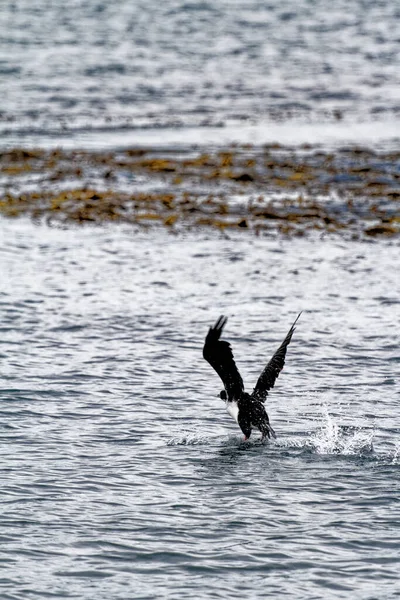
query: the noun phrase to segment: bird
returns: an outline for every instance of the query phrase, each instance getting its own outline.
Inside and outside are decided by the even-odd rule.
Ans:
[[[206,337],[203,349],[203,357],[215,370],[224,384],[224,388],[218,395],[226,404],[227,411],[238,424],[244,435],[244,441],[249,440],[253,428],[259,429],[262,442],[267,438],[276,438],[276,434],[269,421],[269,417],[265,409],[264,403],[268,395],[268,391],[274,387],[277,378],[284,367],[287,348],[291,341],[295,326],[301,314],[300,312],[283,341],[261,373],[251,394],[245,392],[242,378],[236,365],[230,343],[220,339],[224,328],[227,322],[227,317],[221,315],[213,327],[210,327]]]

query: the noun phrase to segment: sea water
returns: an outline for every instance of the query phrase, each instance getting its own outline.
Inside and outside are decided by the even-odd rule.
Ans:
[[[22,600],[39,597],[93,599],[162,598],[350,598],[363,600],[399,597],[400,548],[399,396],[399,342],[398,245],[392,243],[345,242],[339,239],[267,239],[240,232],[227,237],[214,232],[174,236],[165,231],[138,233],[124,227],[54,229],[24,221],[1,221],[1,329],[0,452],[1,510],[0,579],[1,597]],[[249,392],[300,310],[302,314],[288,350],[286,365],[265,404],[278,439],[262,444],[256,431],[247,443],[218,396],[222,382],[201,355],[207,329],[222,314],[229,316],[223,337],[231,342],[236,361]]]
[[[279,2],[260,0],[166,0],[159,2],[120,0],[116,2],[69,0],[16,0],[0,5],[0,145],[87,145],[98,147],[108,144],[218,142],[309,142],[330,139],[377,142],[382,139],[399,138],[400,124],[398,45],[399,4],[390,0],[371,1],[285,0]]]

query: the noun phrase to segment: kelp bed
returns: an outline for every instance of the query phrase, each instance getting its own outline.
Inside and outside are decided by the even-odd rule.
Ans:
[[[231,228],[249,229],[258,233],[301,235],[314,231],[347,234],[355,238],[363,236],[397,236],[400,231],[400,152],[375,152],[369,149],[350,147],[327,151],[311,146],[296,148],[274,145],[255,147],[247,145],[222,148],[147,149],[133,148],[109,152],[74,150],[13,149],[0,153],[0,179],[3,191],[0,196],[0,213],[9,217],[25,215],[54,224],[123,222],[142,227],[165,226],[176,231],[189,228],[212,227],[225,231]]]

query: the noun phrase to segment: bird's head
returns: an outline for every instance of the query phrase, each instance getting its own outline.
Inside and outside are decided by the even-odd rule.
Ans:
[[[219,394],[218,396],[223,400],[226,400],[227,399],[227,395],[225,390],[222,390]]]

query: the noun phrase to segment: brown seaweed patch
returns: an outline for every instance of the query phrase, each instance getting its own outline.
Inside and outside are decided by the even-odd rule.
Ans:
[[[0,162],[23,162],[27,160],[36,159],[42,158],[46,152],[45,150],[37,149],[32,149],[16,148],[0,152]]]
[[[366,235],[375,237],[376,236],[393,236],[400,232],[399,231],[399,230],[393,226],[384,224],[380,224],[382,225],[378,225],[370,227],[365,229],[364,232]]]
[[[155,158],[153,159],[146,159],[141,161],[137,163],[137,165],[148,169],[155,172],[159,171],[160,172],[176,172],[176,166],[171,161],[166,159]]]
[[[7,175],[13,176],[14,175],[18,175],[32,170],[32,166],[28,163],[25,163],[27,162],[17,165],[16,164],[8,166],[4,166],[2,169],[2,172]]]
[[[209,226],[219,228],[236,227],[258,231],[279,231],[286,235],[296,235],[313,230],[317,231],[362,233],[368,236],[389,236],[398,234],[400,229],[399,204],[399,174],[400,152],[376,152],[361,148],[348,148],[327,152],[308,145],[301,149],[272,144],[264,147],[254,145],[181,149],[139,148],[101,152],[78,150],[50,150],[17,148],[0,153],[0,175],[4,192],[0,199],[0,213],[8,216],[29,215],[66,223],[102,223],[108,221],[123,221],[147,226],[161,224],[170,228],[177,227]]]

